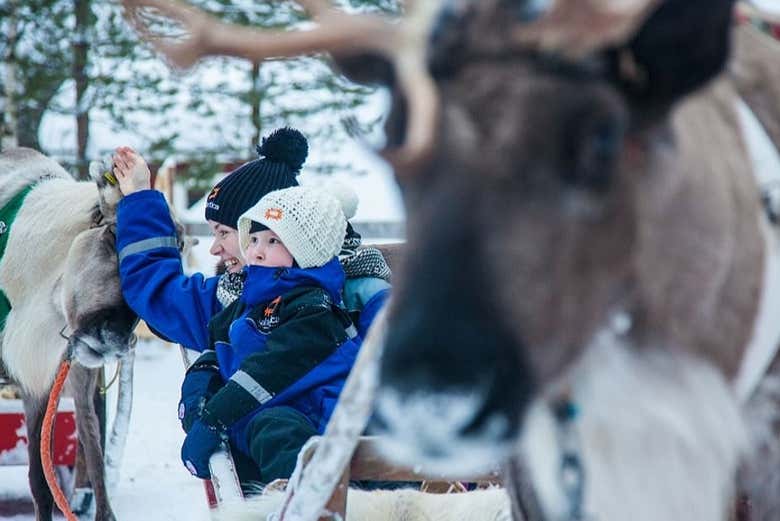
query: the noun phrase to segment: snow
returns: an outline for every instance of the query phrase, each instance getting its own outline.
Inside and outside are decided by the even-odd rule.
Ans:
[[[167,345],[158,340],[138,343],[134,376],[134,403],[118,489],[111,500],[117,519],[143,519],[147,521],[168,521],[186,519],[206,519],[208,515],[207,501],[201,481],[191,476],[180,462],[179,453],[184,434],[177,418],[177,406],[183,371],[182,359],[178,347]],[[27,467],[0,467],[0,502],[30,498],[27,482]],[[32,521],[35,516],[31,513],[7,518],[16,521]]]
[[[27,460],[27,445],[23,440],[18,440],[16,446],[12,449],[7,450],[0,452],[0,465],[15,465]]]
[[[207,511],[207,504],[202,482],[190,475],[181,463],[179,455],[184,436],[177,415],[178,402],[184,370],[180,352],[177,347],[155,342],[139,343],[137,347],[134,385],[135,399],[120,482],[113,503],[118,518],[133,519],[141,513],[146,521],[190,519],[196,517],[204,517]]]

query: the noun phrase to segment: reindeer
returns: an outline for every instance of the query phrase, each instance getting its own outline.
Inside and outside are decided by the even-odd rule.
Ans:
[[[89,478],[95,494],[95,520],[114,520],[106,492],[99,426],[93,402],[98,372],[105,362],[122,358],[127,355],[137,317],[124,302],[119,284],[114,232],[114,215],[120,192],[92,167],[93,182],[77,182],[57,163],[32,149],[9,149],[0,155],[0,208],[26,187],[31,187],[10,229],[5,253],[0,264],[0,284],[12,306],[4,327],[0,355],[11,377],[20,385],[25,409],[29,457],[29,478],[37,521],[52,520],[52,495],[45,480],[41,462],[41,428],[48,396],[57,368],[66,353],[72,353],[77,361],[70,372],[69,383],[76,407],[77,428]]]
[[[743,132],[760,121],[774,147],[780,146],[780,46],[742,27],[735,56],[727,73],[733,30],[734,0],[479,0],[409,1],[405,20],[395,24],[373,15],[349,16],[318,0],[298,0],[318,24],[303,32],[269,33],[229,26],[177,1],[124,0],[130,21],[176,66],[187,67],[204,55],[225,54],[253,60],[328,50],[351,78],[390,86],[393,104],[386,127],[388,146],[381,154],[393,165],[407,205],[407,255],[396,277],[380,368],[377,415],[386,430],[387,453],[399,462],[447,472],[501,460],[515,519],[536,508],[548,519],[725,520],[733,507],[737,469],[751,451],[751,434],[760,430],[744,413],[764,372],[757,360],[773,359],[778,338],[763,334],[773,329],[777,239],[763,211],[756,151]],[[150,33],[147,6],[183,25],[190,37],[176,42]],[[517,483],[529,476],[536,492],[530,498]],[[774,499],[754,488],[754,504]],[[772,419],[780,406],[767,398]],[[745,467],[745,476],[755,476],[756,465]]]

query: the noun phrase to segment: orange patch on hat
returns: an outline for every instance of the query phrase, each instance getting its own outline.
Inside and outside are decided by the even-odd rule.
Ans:
[[[222,187],[214,187],[208,197],[207,200],[211,200],[215,198],[218,194],[221,188]]]
[[[281,220],[281,219],[283,215],[282,209],[278,208],[270,208],[265,211],[265,219],[276,220],[276,221]]]

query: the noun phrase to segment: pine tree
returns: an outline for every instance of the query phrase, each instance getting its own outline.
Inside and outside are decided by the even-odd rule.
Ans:
[[[132,118],[152,112],[157,113],[173,106],[172,100],[179,92],[163,83],[172,75],[164,66],[148,67],[156,60],[151,52],[138,44],[137,38],[122,17],[118,2],[93,2],[89,0],[10,0],[0,5],[0,54],[3,58],[4,74],[0,76],[0,119],[5,143],[41,149],[39,133],[44,113],[65,114],[73,117],[76,131],[72,142],[56,144],[43,152],[52,153],[84,176],[86,172],[91,114],[98,110],[108,112],[114,130],[137,129]],[[176,132],[162,124],[156,124],[151,146],[171,141]]]
[[[187,155],[196,160],[190,170],[204,190],[211,181],[215,158],[252,159],[256,145],[264,134],[281,125],[292,125],[304,131],[313,147],[337,148],[347,138],[342,122],[364,103],[374,89],[352,83],[334,71],[323,56],[312,56],[253,64],[231,58],[212,58],[193,74],[208,70],[213,81],[194,82],[190,88],[191,98],[187,108],[210,125],[209,135],[220,137],[209,147],[205,142]],[[227,22],[272,30],[291,29],[308,18],[296,3],[288,1],[258,2],[250,0],[199,0],[193,4]],[[348,9],[378,11],[389,13],[397,11],[398,3],[394,0],[350,0]],[[348,162],[325,161],[315,165],[316,171],[325,172],[352,168]],[[366,121],[365,126],[372,126],[377,121]],[[213,71],[220,71],[215,80]]]
[[[142,43],[124,19],[118,0],[95,2],[91,0],[7,0],[0,4],[0,54],[3,58],[3,72],[0,76],[0,147],[5,142],[41,149],[38,136],[44,113],[73,117],[75,133],[66,143],[49,144],[50,150],[42,150],[84,172],[88,160],[111,151],[92,147],[90,129],[96,123],[108,124],[113,132],[137,135],[140,151],[151,161],[160,161],[173,153],[190,163],[195,185],[208,186],[217,163],[243,161],[254,157],[254,145],[273,128],[283,125],[297,126],[308,135],[312,147],[338,148],[338,142],[346,138],[341,121],[364,103],[373,90],[353,84],[333,72],[322,57],[306,57],[253,64],[229,58],[212,58],[181,74],[170,70],[146,43]],[[256,2],[252,0],[191,0],[194,4],[229,22],[272,29],[289,28],[306,21],[305,13],[291,1]],[[349,0],[349,9],[393,11],[398,8],[395,0]],[[350,167],[347,161],[343,164],[324,163],[317,165],[321,172]]]
[[[9,0],[0,5],[0,54],[3,58],[3,73],[0,77],[0,89],[3,135],[3,141],[15,145],[39,148],[38,133],[42,117],[63,84],[70,76],[70,51],[67,34],[67,21],[70,15],[70,3],[59,0]]]

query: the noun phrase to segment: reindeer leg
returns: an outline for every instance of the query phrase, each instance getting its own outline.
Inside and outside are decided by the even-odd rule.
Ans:
[[[78,432],[83,446],[88,475],[95,495],[95,521],[114,521],[115,517],[112,511],[108,500],[105,483],[103,454],[101,447],[101,429],[96,412],[93,398],[99,370],[86,368],[78,364],[74,364],[71,369],[70,377],[74,388],[78,390],[74,395]]]
[[[84,448],[80,438],[78,441],[76,459],[74,472],[76,478],[74,484],[74,488],[83,488],[89,486],[89,482],[87,473],[86,460],[84,454]]]
[[[38,397],[30,396],[23,392],[22,395],[25,413],[28,443],[28,451],[29,465],[28,476],[35,509],[36,521],[52,521],[53,497],[45,478],[40,452],[41,440],[41,432],[48,396]]]

